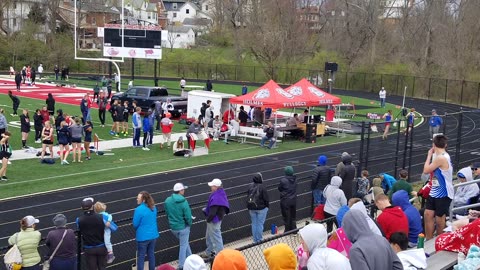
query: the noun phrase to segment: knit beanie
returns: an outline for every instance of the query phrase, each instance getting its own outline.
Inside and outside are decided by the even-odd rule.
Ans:
[[[284,170],[285,171],[285,175],[289,176],[293,176],[294,172],[293,167],[291,166],[286,166]]]
[[[266,261],[269,267],[268,270],[287,270],[296,269],[297,264],[297,260],[295,255],[292,249],[288,245],[284,243],[280,243],[264,250],[263,253]]]
[[[67,220],[65,216],[66,215],[61,214],[57,214],[53,219],[53,223],[55,226],[56,227],[65,227],[67,222]]]
[[[322,155],[318,157],[318,165],[322,165],[320,166],[326,165],[327,161],[327,157],[324,155]]]
[[[231,270],[247,270],[247,263],[245,258],[241,252],[236,250],[230,249],[225,249],[218,253],[218,254],[215,258],[213,264],[212,270],[222,270],[226,269]]]
[[[191,254],[193,255],[188,256],[185,261],[184,263],[183,270],[208,270],[204,261],[200,256],[196,254]]]

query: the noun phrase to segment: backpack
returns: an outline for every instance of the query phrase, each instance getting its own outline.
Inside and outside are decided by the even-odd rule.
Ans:
[[[250,192],[249,192],[247,200],[247,208],[257,208],[260,203],[260,186],[258,185],[254,187],[254,189]]]

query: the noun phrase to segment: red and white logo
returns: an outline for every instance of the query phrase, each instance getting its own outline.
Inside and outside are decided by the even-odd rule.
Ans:
[[[313,94],[319,97],[323,97],[325,96],[324,92],[314,87],[310,87],[312,86],[308,87],[308,90]]]
[[[289,99],[293,99],[294,97],[294,95],[293,95],[288,92],[287,92],[281,88],[276,88],[275,90],[281,95]]]
[[[269,89],[260,89],[253,97],[252,99],[265,99],[270,97],[270,93]]]
[[[288,90],[289,93],[295,96],[301,96],[303,92],[302,88],[298,86],[294,86]]]

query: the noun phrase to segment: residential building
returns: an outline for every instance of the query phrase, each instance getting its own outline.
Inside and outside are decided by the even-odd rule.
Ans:
[[[46,21],[44,25],[39,25],[39,29],[37,31],[37,38],[41,40],[46,40],[46,34],[50,32],[48,25],[50,19],[51,21],[54,17],[49,15],[49,11],[44,0],[17,0],[9,3],[7,2],[4,6],[0,4],[0,8],[3,7],[3,22],[1,22],[3,26],[2,28],[6,30],[10,34],[22,30],[25,26],[28,20],[28,16],[31,11],[31,8],[35,5],[41,9],[41,11],[45,13]]]
[[[168,34],[167,34],[165,47],[170,48],[182,48],[184,49],[189,48],[195,45],[195,33],[191,27],[184,26],[170,25],[168,27],[167,25]]]
[[[158,24],[158,12],[156,3],[152,3],[147,0],[125,0],[125,9],[128,10],[129,17],[133,19],[139,20],[156,25]]]
[[[179,25],[187,18],[201,18],[212,19],[209,15],[203,12],[198,5],[193,2],[185,0],[163,0],[164,5],[167,11],[167,17],[169,24],[175,24]]]

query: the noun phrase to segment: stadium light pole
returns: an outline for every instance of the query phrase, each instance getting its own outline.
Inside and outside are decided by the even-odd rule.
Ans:
[[[78,42],[77,37],[77,26],[78,28],[77,21],[77,1],[82,1],[80,0],[74,0],[74,54],[74,59],[76,60],[97,61],[104,61],[112,63],[116,68],[119,79],[119,85],[121,85],[121,74],[120,69],[117,63],[118,62],[124,63],[124,57],[121,58],[121,60],[117,60],[105,58],[94,58],[78,57],[77,54],[77,46]],[[125,4],[124,1],[126,0],[122,0],[121,3],[121,7],[120,16],[122,23],[121,22],[122,37],[124,36],[124,24],[125,26],[124,17],[124,8]],[[124,39],[122,38],[122,47],[124,47]]]

